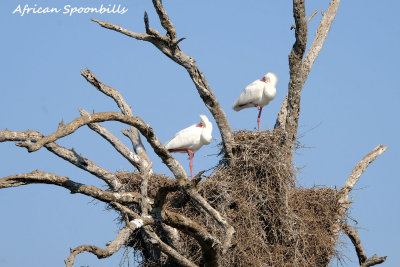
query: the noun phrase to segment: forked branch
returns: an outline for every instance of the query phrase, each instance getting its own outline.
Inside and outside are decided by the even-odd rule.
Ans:
[[[355,233],[352,228],[348,227],[343,223],[345,215],[351,204],[348,200],[349,194],[353,188],[360,178],[362,174],[371,163],[380,155],[386,151],[388,147],[386,146],[379,145],[370,152],[359,162],[357,164],[348,178],[345,184],[339,192],[339,196],[338,203],[340,206],[335,218],[335,223],[332,230],[333,234],[332,238],[336,240],[341,230],[343,230],[346,234],[351,235],[350,237],[356,249],[357,254],[361,262],[365,260],[366,256],[361,246],[361,242],[358,237]],[[373,260],[377,258],[372,257],[370,262],[376,262]],[[371,265],[360,265],[363,266],[373,266]],[[366,260],[364,263],[368,261]],[[374,263],[374,265],[378,263]]]
[[[350,239],[354,246],[359,260],[360,267],[364,267],[376,265],[385,262],[387,256],[383,257],[378,257],[377,255],[373,255],[371,258],[367,258],[367,257],[362,245],[361,240],[356,230],[352,227],[346,224],[343,224],[342,227],[343,230]]]
[[[286,129],[287,135],[286,143],[290,149],[288,153],[291,153],[297,136],[298,122],[300,114],[300,106],[301,92],[309,74],[313,64],[320,52],[326,39],[339,7],[340,0],[331,0],[328,10],[323,13],[323,17],[320,22],[315,38],[303,61],[304,55],[306,50],[307,38],[307,24],[315,13],[315,11],[308,21],[305,14],[305,0],[293,0],[293,10],[296,27],[295,35],[296,39],[289,57],[290,77],[288,93],[282,105],[276,121],[275,128],[280,127]]]

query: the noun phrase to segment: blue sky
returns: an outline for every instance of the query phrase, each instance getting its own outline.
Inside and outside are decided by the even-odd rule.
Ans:
[[[78,107],[91,111],[119,111],[113,101],[100,93],[80,76],[80,69],[87,66],[103,82],[119,90],[132,107],[133,112],[153,127],[161,141],[165,142],[177,131],[199,121],[200,113],[210,117],[186,71],[166,57],[151,45],[99,27],[88,19],[93,18],[118,24],[133,31],[144,32],[143,13],[147,9],[152,27],[162,31],[150,1],[52,0],[20,1],[6,0],[1,2],[0,17],[2,29],[0,76],[1,80],[0,115],[0,129],[19,130],[33,129],[49,135],[63,118],[66,123],[79,116]],[[312,70],[303,90],[299,133],[306,133],[299,141],[307,147],[296,152],[295,164],[303,169],[297,178],[302,186],[321,185],[341,187],[357,162],[378,144],[389,145],[389,149],[368,168],[353,192],[354,201],[350,215],[358,221],[359,232],[368,256],[375,254],[389,256],[384,266],[396,266],[400,196],[397,189],[400,185],[397,168],[400,159],[399,124],[397,101],[400,97],[397,83],[400,57],[398,51],[400,31],[396,12],[400,7],[399,1],[389,0],[379,4],[374,1],[353,0],[342,2],[325,45]],[[254,108],[235,113],[230,107],[246,85],[270,71],[278,74],[277,97],[264,109],[261,124],[262,129],[272,128],[286,91],[289,77],[288,56],[294,40],[292,9],[290,1],[202,1],[163,1],[178,33],[178,37],[187,37],[181,44],[182,50],[194,57],[224,109],[233,129],[255,129],[257,112]],[[84,244],[103,246],[117,235],[116,212],[104,212],[105,206],[84,196],[70,194],[65,189],[43,184],[0,190],[0,207],[0,266],[10,267],[37,266],[45,267],[62,266],[71,248]],[[37,169],[58,174],[89,185],[104,186],[97,179],[43,149],[31,154],[11,143],[0,143],[0,177],[27,172]],[[75,150],[110,171],[133,170],[132,166],[96,134],[84,126],[74,134],[59,140],[59,144]],[[24,14],[11,14],[17,7],[24,4],[62,8],[66,5],[81,7],[95,7],[119,4],[129,10],[124,14]],[[217,161],[219,134],[214,130],[214,141],[195,155],[194,172],[211,168]],[[104,261],[86,252],[77,257],[75,266],[119,266],[122,252]],[[309,0],[306,4],[308,16],[316,9],[326,9],[329,1]],[[345,266],[358,266],[354,250],[350,243],[344,252],[349,258]],[[313,38],[322,14],[318,13],[309,24],[309,43]],[[147,147],[156,172],[170,173]],[[104,123],[129,146],[119,130],[123,128],[119,123]],[[178,159],[188,171],[186,155],[177,155]]]

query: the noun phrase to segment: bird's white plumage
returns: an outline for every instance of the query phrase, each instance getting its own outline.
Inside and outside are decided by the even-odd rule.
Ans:
[[[275,97],[276,93],[276,84],[278,80],[277,76],[272,73],[268,73],[264,76],[265,82],[261,80],[257,80],[253,82],[246,87],[238,98],[234,103],[233,108],[235,111],[239,111],[245,108],[254,107],[258,106],[263,107],[269,103]]]
[[[176,133],[174,137],[165,144],[165,146],[168,150],[183,149],[188,149],[195,153],[198,150],[204,145],[210,144],[212,137],[212,124],[205,115],[201,115],[201,127],[195,124]],[[176,151],[178,152],[187,153],[184,151]]]

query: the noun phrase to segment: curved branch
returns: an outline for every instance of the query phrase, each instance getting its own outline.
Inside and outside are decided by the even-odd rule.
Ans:
[[[361,240],[357,232],[354,228],[347,224],[343,224],[342,227],[342,229],[347,235],[353,244],[355,248],[359,261],[359,263],[360,265],[366,261],[367,259],[367,257],[362,245]]]
[[[331,0],[328,10],[324,13],[319,25],[317,31],[315,38],[310,48],[305,57],[303,64],[303,69],[304,75],[308,76],[313,64],[318,56],[329,33],[332,24],[335,17],[337,13],[340,2],[340,0]]]
[[[98,79],[87,67],[86,70],[81,70],[81,75],[90,83],[101,92],[113,99],[121,110],[124,115],[133,116],[131,108],[126,102],[120,93],[115,89],[109,86],[104,84],[100,81]],[[149,163],[149,159],[137,130],[131,126],[125,135],[131,140],[134,150],[138,157],[139,164],[135,165],[139,172],[146,168]]]
[[[89,186],[73,181],[66,177],[44,172],[37,170],[30,173],[13,175],[6,177],[0,179],[0,189],[5,188],[16,187],[24,185],[33,184],[51,184],[55,185],[69,189],[72,194],[79,193],[84,195],[89,196],[106,203],[112,202],[131,203],[139,203],[140,195],[136,192],[123,192],[115,193],[102,190],[94,186]]]
[[[388,148],[388,146],[384,146],[380,144],[370,152],[357,164],[348,178],[345,184],[340,191],[341,191],[341,196],[339,200],[339,204],[343,204],[347,203],[349,194],[350,192],[358,181],[363,172],[364,172],[369,165],[371,163],[380,155],[385,152]]]
[[[53,142],[52,142],[45,145],[45,148],[59,157],[88,172],[97,177],[103,180],[113,191],[117,191],[121,186],[121,185],[116,176],[112,173],[102,168],[93,162],[84,157],[80,155],[73,149],[70,150],[59,145]],[[0,132],[0,142],[11,141],[20,141],[29,143],[38,141],[40,139],[44,137],[40,132],[28,130],[24,132],[12,131],[4,130]]]

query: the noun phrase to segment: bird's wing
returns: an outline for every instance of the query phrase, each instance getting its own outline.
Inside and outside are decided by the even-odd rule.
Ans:
[[[166,143],[165,146],[168,149],[190,149],[190,148],[194,143],[199,142],[202,129],[201,127],[197,127],[196,124],[182,130],[175,134],[173,138]]]
[[[258,103],[262,97],[263,91],[263,89],[265,85],[265,83],[259,80],[256,80],[247,86],[235,102],[233,108],[234,110],[238,111],[242,109],[247,107],[254,106],[254,104],[258,104]]]

